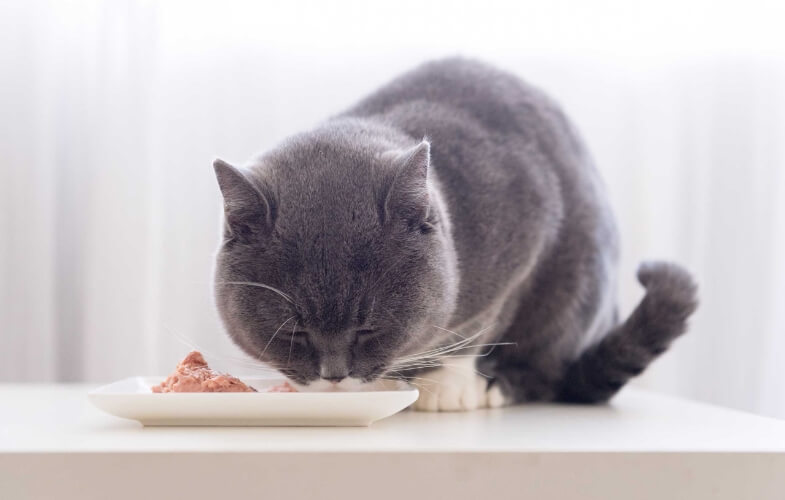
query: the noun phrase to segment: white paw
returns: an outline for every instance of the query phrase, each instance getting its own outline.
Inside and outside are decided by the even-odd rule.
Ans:
[[[419,399],[413,405],[414,409],[422,411],[464,411],[487,407],[494,408],[505,405],[505,398],[497,385],[487,391],[487,379],[475,372],[473,358],[467,358],[457,362],[451,360],[447,365],[426,373],[420,378],[414,381],[420,391]]]
[[[495,385],[486,391],[486,407],[491,408],[498,408],[507,405],[507,400],[498,385]]]

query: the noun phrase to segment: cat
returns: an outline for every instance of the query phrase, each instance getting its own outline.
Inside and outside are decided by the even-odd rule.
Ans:
[[[238,169],[219,159],[213,164],[224,203],[225,222],[215,270],[215,299],[223,324],[234,342],[253,357],[283,372],[300,390],[361,389],[389,380],[406,380],[422,387],[415,409],[434,411],[467,410],[536,401],[598,403],[607,401],[686,330],[687,319],[697,307],[696,286],[690,275],[675,263],[651,262],[641,265],[637,276],[647,293],[626,321],[619,322],[616,309],[617,231],[604,188],[585,146],[561,110],[547,95],[513,75],[477,61],[455,58],[427,63],[399,77],[344,112],[309,131],[294,136]]]

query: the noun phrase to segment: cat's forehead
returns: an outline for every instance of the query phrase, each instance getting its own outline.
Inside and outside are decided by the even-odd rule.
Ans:
[[[383,182],[383,166],[378,154],[347,148],[326,147],[317,143],[298,148],[281,157],[269,168],[268,181],[275,194],[279,221],[286,226],[300,227],[310,233],[316,228],[346,234],[358,231],[367,231],[378,222],[378,207],[380,192]]]
[[[320,184],[327,184],[333,186],[361,186],[373,181],[377,172],[390,166],[390,158],[389,153],[399,149],[402,138],[388,134],[386,129],[364,123],[358,123],[354,120],[340,120],[319,128],[293,136],[257,159],[262,169],[276,181],[297,185],[310,185],[314,187]],[[375,133],[370,133],[369,126]]]
[[[325,182],[338,181],[342,183],[356,184],[368,180],[367,175],[380,167],[384,158],[383,151],[361,141],[352,142],[345,139],[338,141],[319,137],[288,143],[268,158],[277,177],[304,182],[310,180]]]

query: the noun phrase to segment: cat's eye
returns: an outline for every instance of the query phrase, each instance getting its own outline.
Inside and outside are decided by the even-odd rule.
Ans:
[[[357,336],[358,340],[367,340],[376,336],[379,334],[379,330],[367,329],[360,329],[355,332]]]
[[[299,330],[301,331],[293,331],[283,332],[283,338],[288,341],[292,342],[296,342],[304,345],[308,344],[308,332]]]

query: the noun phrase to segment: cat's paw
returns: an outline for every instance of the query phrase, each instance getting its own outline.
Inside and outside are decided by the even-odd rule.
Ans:
[[[494,385],[489,388],[487,379],[475,372],[473,359],[469,358],[459,363],[452,363],[427,373],[415,382],[420,391],[419,399],[413,404],[414,409],[422,411],[466,411],[481,408],[496,408],[506,405],[506,399],[498,386]]]

